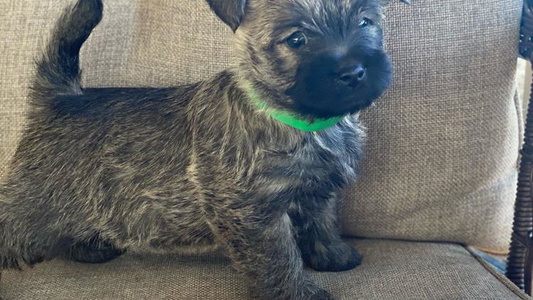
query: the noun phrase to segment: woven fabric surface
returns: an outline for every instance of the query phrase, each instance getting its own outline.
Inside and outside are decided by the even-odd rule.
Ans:
[[[521,0],[478,0],[423,0],[408,6],[393,1],[386,13],[388,18],[385,27],[387,46],[395,65],[395,79],[392,89],[363,118],[369,130],[368,144],[359,182],[346,191],[341,211],[344,234],[354,236],[460,242],[496,252],[507,251],[511,227],[520,131],[517,103],[513,101],[513,84],[521,7]],[[84,82],[88,86],[170,86],[204,79],[232,65],[231,31],[215,18],[203,1],[131,0],[106,1],[105,20],[96,30],[83,51]],[[24,123],[27,89],[33,70],[32,61],[42,47],[51,25],[69,0],[24,1],[0,0],[0,102],[0,174],[5,175]]]
[[[209,255],[200,257],[176,256],[149,256],[127,255],[108,264],[90,265],[61,261],[53,261],[22,272],[12,271],[3,273],[0,285],[0,294],[7,300],[93,300],[138,299],[213,300],[241,300],[250,299],[244,279],[231,268],[228,261],[219,256]],[[319,285],[329,290],[338,300],[375,299],[383,300],[414,299],[473,299],[529,299],[502,276],[492,273],[464,248],[457,245],[370,240],[364,240],[355,244],[365,257],[363,264],[354,270],[337,273],[321,273],[308,270]]]

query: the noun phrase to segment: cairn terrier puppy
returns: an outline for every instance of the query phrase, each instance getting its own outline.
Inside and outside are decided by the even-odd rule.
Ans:
[[[361,256],[340,238],[336,214],[339,190],[355,178],[364,136],[357,113],[371,104],[388,88],[391,81],[391,63],[383,48],[381,21],[386,0],[208,0],[209,7],[234,31],[239,65],[206,81],[174,88],[95,89],[80,86],[79,50],[103,16],[102,0],[80,0],[65,11],[55,27],[46,51],[37,62],[37,73],[32,87],[29,123],[12,162],[7,182],[0,189],[0,269],[18,268],[58,257],[93,263],[109,261],[127,251],[198,251],[222,248],[231,259],[235,268],[247,276],[254,295],[262,299],[333,299],[329,293],[316,285],[303,271],[304,263],[319,271],[341,271],[355,268],[361,261]]]

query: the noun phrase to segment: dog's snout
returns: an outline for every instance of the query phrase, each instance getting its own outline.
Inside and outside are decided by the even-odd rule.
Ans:
[[[363,65],[359,63],[354,63],[356,64],[352,64],[348,67],[343,68],[338,77],[340,83],[350,86],[355,86],[361,81],[365,78],[366,73],[366,69]]]

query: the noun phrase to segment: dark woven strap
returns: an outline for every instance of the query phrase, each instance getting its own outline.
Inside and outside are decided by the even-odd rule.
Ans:
[[[525,132],[524,145],[521,152],[521,161],[517,194],[515,205],[515,213],[513,227],[513,232],[508,260],[507,277],[531,296],[532,288],[533,256],[533,93],[530,97]],[[522,57],[531,62],[533,58],[533,0],[525,0],[521,26],[519,52]]]
[[[520,34],[520,38],[519,51],[521,56],[525,59],[531,61],[531,55],[533,51],[533,38],[532,40],[533,34],[533,11],[531,10],[533,7],[533,0],[524,0],[524,6],[521,24]]]

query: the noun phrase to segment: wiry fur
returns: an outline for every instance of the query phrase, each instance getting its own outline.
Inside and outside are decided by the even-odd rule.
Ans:
[[[302,132],[274,120],[252,105],[245,91],[253,87],[270,105],[293,110],[310,119],[317,116],[299,108],[284,92],[297,83],[297,73],[306,57],[306,52],[295,54],[279,43],[293,27],[274,26],[294,19],[320,33],[326,40],[332,42],[342,37],[330,22],[336,18],[349,23],[340,26],[345,30],[354,30],[347,20],[368,13],[379,22],[381,6],[369,0],[336,0],[337,7],[320,0],[292,0],[248,1],[245,17],[224,16],[237,30],[236,37],[241,50],[240,63],[237,69],[221,73],[212,79],[187,86],[164,89],[85,89],[80,86],[79,49],[103,15],[101,0],[79,0],[76,5],[66,10],[56,27],[47,50],[37,65],[38,73],[33,86],[30,122],[13,160],[8,180],[0,189],[0,269],[20,268],[22,263],[31,265],[60,256],[85,262],[104,262],[127,251],[198,251],[222,247],[232,260],[236,269],[245,274],[255,294],[262,299],[333,299],[328,293],[315,285],[302,271],[303,262],[318,270],[337,271],[350,269],[360,264],[361,256],[339,238],[336,213],[337,196],[340,189],[355,177],[364,135],[356,115],[345,117],[338,125],[319,132]],[[376,26],[354,42],[381,50],[381,30]],[[209,1],[216,12],[217,1]],[[371,103],[376,97],[362,100]],[[227,13],[227,9],[220,9],[217,13]]]

